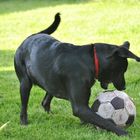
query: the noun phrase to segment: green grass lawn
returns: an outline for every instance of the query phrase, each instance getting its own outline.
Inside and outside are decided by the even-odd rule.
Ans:
[[[136,119],[133,125],[126,130],[129,132],[130,137],[119,137],[112,133],[104,130],[96,130],[92,125],[81,125],[79,119],[73,116],[69,102],[55,98],[52,102],[52,110],[53,114],[46,114],[40,104],[44,96],[45,92],[38,87],[34,87],[30,96],[28,112],[29,116],[29,125],[25,127],[20,125],[19,120],[20,104],[19,87],[19,83],[15,74],[13,64],[13,57],[16,49],[25,38],[29,35],[45,28],[51,24],[54,18],[55,12],[61,12],[62,21],[59,28],[52,36],[62,41],[81,45],[98,42],[103,42],[117,44],[122,44],[124,41],[129,40],[131,44],[130,50],[140,56],[140,4],[139,0],[66,0],[0,0],[0,140],[33,140],[66,140],[85,140],[83,139],[92,140],[90,139],[99,140],[128,140],[126,139],[137,140],[140,138],[140,63],[130,60],[129,61],[129,66],[125,76],[126,77],[127,87],[126,92],[133,98],[136,105],[137,111]],[[92,94],[90,100],[90,106],[98,93],[102,90],[98,82],[97,82],[92,89]],[[111,89],[115,88],[111,85],[109,85]]]

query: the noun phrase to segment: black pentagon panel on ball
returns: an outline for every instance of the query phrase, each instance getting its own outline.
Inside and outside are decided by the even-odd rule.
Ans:
[[[124,107],[124,100],[118,97],[115,97],[111,102],[111,103],[116,110],[119,109],[125,108]]]
[[[131,115],[131,117],[130,115],[126,123],[126,126],[129,126],[134,122],[135,116]]]
[[[93,104],[91,107],[92,111],[97,112],[98,112],[99,107],[101,103],[99,103],[101,102],[97,99]]]

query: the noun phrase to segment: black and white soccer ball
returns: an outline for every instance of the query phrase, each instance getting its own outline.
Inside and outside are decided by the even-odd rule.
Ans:
[[[92,110],[102,117],[111,121],[116,125],[120,127],[127,127],[131,125],[134,121],[136,114],[136,108],[132,100],[125,92],[116,90],[114,91],[106,91],[101,93],[96,99],[91,108]]]

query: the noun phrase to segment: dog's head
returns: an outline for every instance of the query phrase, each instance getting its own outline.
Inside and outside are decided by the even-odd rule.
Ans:
[[[127,58],[131,58],[137,60],[135,61],[140,61],[140,58],[134,54],[130,51],[129,52],[130,43],[127,41],[120,46],[107,44],[99,43],[94,44],[94,46],[96,49],[99,61],[99,67],[100,65],[98,79],[100,81],[101,85],[102,88],[107,89],[109,83],[113,83],[114,87],[119,90],[124,90],[125,88],[125,82],[124,73],[126,72],[128,64]]]

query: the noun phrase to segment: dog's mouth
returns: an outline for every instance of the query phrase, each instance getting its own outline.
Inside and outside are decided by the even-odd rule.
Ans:
[[[108,84],[110,83],[100,82],[101,87],[104,89],[108,89]]]
[[[101,87],[106,90],[108,89],[108,87],[109,83],[112,83],[110,82],[100,82]],[[125,86],[121,86],[120,88],[120,86],[116,86],[114,85],[116,89],[122,91],[120,90],[125,90],[127,88]]]

